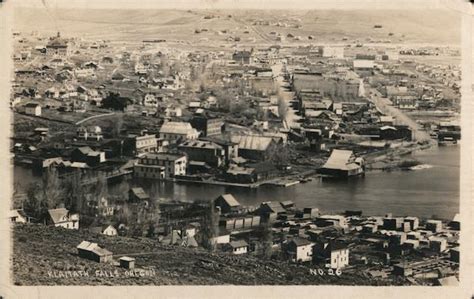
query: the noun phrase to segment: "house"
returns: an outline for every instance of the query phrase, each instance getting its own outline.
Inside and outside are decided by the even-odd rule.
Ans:
[[[326,242],[320,247],[317,249],[322,250],[324,258],[329,259],[330,268],[334,269],[340,269],[345,267],[349,265],[349,250],[347,246],[343,243],[334,241],[329,241],[331,242]]]
[[[165,116],[168,117],[181,117],[182,115],[182,109],[180,107],[172,106],[173,105],[169,106],[165,109]]]
[[[442,229],[442,221],[440,220],[428,220],[426,223],[426,229],[433,232],[434,233],[440,232]]]
[[[355,157],[352,151],[348,150],[344,150],[334,149],[331,154],[329,158],[322,168],[318,171],[323,174],[335,177],[345,177],[356,176],[364,173],[363,163],[363,159]]]
[[[230,251],[233,254],[237,255],[242,254],[246,254],[248,251],[248,247],[249,247],[247,242],[243,240],[239,240],[237,241],[231,241],[230,243],[223,245],[226,247],[224,247],[226,251]]]
[[[108,236],[115,236],[118,234],[117,230],[114,226],[110,225],[105,225],[97,227],[93,227],[89,230],[94,233],[101,234]]]
[[[157,108],[159,104],[159,99],[161,99],[154,94],[152,93],[146,93],[143,98],[142,105],[146,107],[150,107]]]
[[[214,244],[226,244],[230,243],[230,233],[227,231],[223,229],[219,229],[219,230],[216,236],[211,238],[211,243]]]
[[[160,137],[171,142],[178,143],[188,139],[193,140],[197,139],[199,135],[198,131],[192,127],[190,123],[184,122],[173,122],[165,122],[160,129],[159,133]]]
[[[134,167],[134,176],[140,178],[172,179],[176,176],[185,175],[188,162],[187,156],[182,154],[164,153],[148,153],[141,157],[140,156],[138,163]]]
[[[276,146],[274,139],[270,137],[259,136],[253,135],[231,135],[231,141],[238,144],[238,155],[246,159],[253,160],[266,160],[270,157],[271,152]]]
[[[131,270],[135,268],[135,258],[127,257],[128,256],[124,256],[119,259],[119,261],[120,267]]]
[[[145,135],[137,136],[129,140],[133,143],[132,148],[133,146],[133,152],[137,155],[141,155],[145,153],[162,152],[163,148],[167,143],[163,139],[155,137],[157,136],[153,134],[143,134]]]
[[[24,106],[25,108],[25,114],[30,115],[37,116],[41,116],[42,112],[42,109],[40,105],[36,103],[28,103]]]
[[[180,144],[178,147],[179,150],[187,154],[189,160],[203,162],[213,167],[218,167],[222,166],[225,162],[225,153],[223,148],[219,145],[210,141],[194,140],[189,140]]]
[[[450,255],[449,260],[458,263],[460,262],[460,254],[459,247],[455,247],[455,248],[450,249],[449,253]]]
[[[76,247],[78,251],[78,255],[83,258],[87,259],[101,263],[105,263],[113,261],[112,252],[100,247],[97,243],[93,243],[88,241],[83,241]]]
[[[224,125],[224,121],[220,118],[213,118],[206,116],[195,115],[190,121],[191,126],[197,130],[203,132],[203,136],[211,136],[218,135],[222,134],[222,129]]]
[[[239,211],[241,207],[240,204],[235,198],[232,194],[223,194],[218,197],[214,200],[214,204],[216,208],[219,207],[221,215],[222,214],[226,214]]]
[[[138,202],[146,201],[150,200],[150,199],[149,195],[145,192],[143,188],[139,187],[134,187],[129,190],[129,202],[135,203]]]
[[[243,50],[241,51],[237,51],[233,53],[232,58],[235,62],[241,65],[248,65],[253,63],[253,59],[252,55],[253,53],[253,49],[251,51]]]
[[[313,243],[304,238],[296,237],[287,243],[285,247],[285,251],[289,258],[293,262],[305,262],[312,261],[313,257]]]
[[[105,152],[101,151],[96,151],[87,146],[85,146],[74,149],[71,154],[71,160],[74,162],[81,162],[85,163],[90,166],[97,166],[97,165],[106,161],[105,154]]]
[[[102,129],[98,126],[90,126],[88,127],[79,127],[77,130],[77,136],[79,139],[88,140],[92,140],[99,141],[103,139]]]
[[[30,221],[30,217],[29,217],[25,214],[23,210],[19,209],[15,209],[17,210],[10,210],[9,216],[10,222],[15,223],[29,223]]]
[[[55,226],[56,227],[61,227],[69,229],[79,229],[79,214],[71,214],[68,209],[62,208],[58,208],[56,209],[52,209],[48,210],[48,214],[49,218],[47,219],[47,223]]]
[[[447,248],[447,238],[437,237],[431,236],[433,237],[429,237],[429,239],[430,249],[438,253],[444,252]]]

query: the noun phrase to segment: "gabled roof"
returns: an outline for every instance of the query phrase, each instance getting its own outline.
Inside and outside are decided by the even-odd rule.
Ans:
[[[184,135],[197,133],[197,131],[192,127],[190,123],[184,122],[165,122],[160,129],[160,133],[179,134]]]
[[[67,209],[63,208],[60,208],[56,209],[52,209],[48,210],[48,215],[49,213],[50,217],[54,223],[58,223],[62,221],[63,218],[68,216],[69,212]]]
[[[244,247],[248,246],[248,243],[244,240],[239,240],[237,241],[232,241],[228,244],[233,248],[237,248]]]
[[[216,200],[219,200],[217,199],[221,198],[231,207],[236,207],[240,206],[240,204],[235,198],[232,194],[222,194],[224,195],[220,195]]]
[[[311,245],[312,243],[306,239],[300,237],[297,237],[293,238],[290,242],[294,243],[297,247],[302,246]]]
[[[272,142],[274,140],[270,137],[267,137],[251,135],[235,135],[231,136],[231,141],[239,144],[239,148],[243,149],[247,149],[261,151],[266,151]]]
[[[134,195],[140,199],[147,200],[145,199],[149,199],[149,197],[147,193],[145,192],[143,188],[139,187],[135,187],[130,189],[133,194]]]
[[[359,166],[351,161],[353,153],[352,151],[348,150],[344,150],[334,149],[326,163],[324,164],[323,168],[330,169],[340,169],[344,170],[355,169],[359,167]]]
[[[263,202],[261,205],[262,208],[264,206],[268,208],[273,212],[276,213],[283,213],[287,211],[283,208],[279,202],[274,202],[270,201],[268,202]]]

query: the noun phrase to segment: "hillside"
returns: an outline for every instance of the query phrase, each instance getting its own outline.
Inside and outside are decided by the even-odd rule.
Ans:
[[[302,36],[311,35],[315,36],[317,42],[340,42],[342,37],[362,40],[369,37],[376,39],[389,39],[388,33],[394,34],[389,38],[395,43],[460,44],[460,16],[455,12],[447,10],[315,10],[306,11],[258,10],[193,11],[175,10],[142,10],[120,9],[115,10],[85,9],[23,9],[15,11],[15,29],[28,32],[36,30],[42,33],[61,31],[64,35],[121,41],[139,41],[150,38],[163,38],[173,40],[199,41],[199,40],[224,42],[227,37],[237,35],[242,37],[242,43],[253,39],[257,42],[268,42],[268,38],[262,37],[262,33],[279,32],[283,34],[291,33]],[[244,33],[245,28],[252,25],[253,21],[262,20],[277,22],[287,19],[300,19],[302,27],[298,29],[257,25],[254,30]],[[194,35],[194,29],[209,29],[209,31]],[[228,35],[216,34],[220,30],[228,30]],[[212,19],[204,19],[205,15],[214,15]],[[374,25],[382,25],[381,29],[374,29]]]
[[[380,284],[376,281],[368,279],[359,274],[344,273],[340,276],[327,276],[309,275],[309,267],[274,261],[262,261],[250,256],[233,256],[221,253],[214,254],[203,250],[161,245],[156,241],[149,239],[136,239],[121,237],[106,237],[102,235],[90,235],[82,231],[76,231],[31,224],[15,226],[13,230],[13,283],[17,285],[211,285],[224,284],[247,285],[287,285],[300,284],[311,285],[332,284],[359,285]],[[142,254],[133,255],[136,259],[136,267],[146,270],[151,274],[154,269],[154,275],[146,275],[142,277],[130,277],[123,269],[111,264],[101,264],[77,257],[76,246],[83,240],[96,242],[116,255],[138,253]],[[59,277],[49,276],[48,272],[55,273],[59,271],[85,271],[89,272],[89,277]],[[115,277],[105,277],[106,273],[112,273]],[[99,275],[95,275],[98,270]]]

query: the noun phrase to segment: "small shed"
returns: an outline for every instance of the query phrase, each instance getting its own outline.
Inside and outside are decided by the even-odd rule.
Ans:
[[[112,252],[100,247],[97,243],[93,243],[88,241],[83,241],[77,246],[78,254],[80,257],[95,261],[101,263],[109,262],[112,261]]]
[[[134,269],[135,267],[135,258],[124,256],[119,259],[120,267],[127,269]]]

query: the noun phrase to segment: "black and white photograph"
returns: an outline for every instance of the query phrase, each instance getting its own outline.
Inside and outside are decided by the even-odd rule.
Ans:
[[[3,74],[8,85],[1,109],[4,153],[2,159],[4,212],[2,231],[8,231],[6,262],[10,288],[58,286],[149,286],[360,286],[409,292],[414,286],[441,292],[449,285],[459,295],[471,297],[472,162],[471,81],[472,17],[469,1],[418,1],[418,5],[397,5],[387,1],[329,2],[293,1],[144,1],[88,1],[34,0],[0,3],[0,11],[10,4],[8,17],[1,21],[5,44]],[[17,298],[5,290],[0,292],[6,298]],[[34,297],[46,296],[35,291]]]

